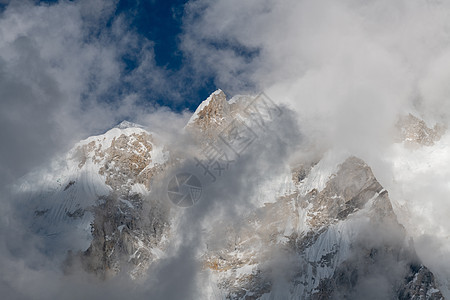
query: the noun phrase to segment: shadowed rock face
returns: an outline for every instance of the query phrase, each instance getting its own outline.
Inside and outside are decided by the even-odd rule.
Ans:
[[[83,266],[87,271],[92,272],[105,279],[116,275],[122,270],[127,270],[133,279],[144,276],[151,262],[158,258],[155,254],[155,249],[159,251],[163,250],[165,246],[163,238],[169,234],[168,211],[167,207],[156,202],[143,199],[141,195],[136,194],[127,198],[125,203],[121,198],[114,194],[101,199],[103,202],[94,208],[95,219],[92,225],[93,241],[88,249],[79,256]]]
[[[425,266],[421,265],[410,265],[410,269],[411,271],[406,278],[405,283],[401,288],[398,293],[398,298],[402,300],[411,299],[426,299],[435,300],[444,299],[440,291],[436,289],[435,281],[434,276]]]

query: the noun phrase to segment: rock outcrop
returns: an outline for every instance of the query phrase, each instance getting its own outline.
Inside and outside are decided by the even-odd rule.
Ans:
[[[439,124],[435,124],[433,128],[428,127],[424,121],[411,114],[406,115],[408,116],[402,116],[397,123],[398,135],[397,140],[406,143],[409,147],[426,146],[432,146],[436,141],[440,140],[441,136],[445,133],[446,129],[445,125]]]

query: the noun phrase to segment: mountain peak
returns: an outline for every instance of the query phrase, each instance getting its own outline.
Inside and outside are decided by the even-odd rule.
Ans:
[[[229,105],[227,101],[225,93],[220,89],[219,89],[214,92],[205,100],[200,104],[190,119],[187,125],[198,125],[201,127],[207,126],[211,123],[219,123],[228,115],[230,110]]]

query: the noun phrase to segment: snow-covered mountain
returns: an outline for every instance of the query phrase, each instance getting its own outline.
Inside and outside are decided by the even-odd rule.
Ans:
[[[105,277],[115,274],[119,271],[119,262],[124,255],[133,267],[129,274],[139,273],[141,266],[160,254],[160,249],[154,245],[163,245],[167,229],[165,220],[161,220],[161,227],[153,228],[152,224],[165,216],[163,209],[159,213],[156,206],[143,199],[149,192],[149,183],[153,176],[162,171],[169,158],[169,153],[155,142],[152,134],[136,124],[124,122],[100,136],[93,136],[76,144],[66,156],[58,159],[46,170],[40,170],[26,176],[17,188],[19,196],[29,205],[32,222],[30,226],[36,233],[48,237],[48,251],[82,251],[82,258],[86,269]],[[141,216],[146,213],[153,214],[145,219]],[[150,213],[148,206],[152,206]]]
[[[298,156],[295,161],[290,160],[283,172],[254,174],[255,189],[250,197],[234,201],[250,203],[231,220],[216,215],[201,232],[202,237],[196,259],[202,267],[202,298],[211,299],[443,299],[440,286],[432,273],[416,254],[414,243],[404,226],[405,216],[399,221],[387,189],[383,187],[365,162],[349,153],[329,149],[323,152]],[[228,101],[219,89],[200,105],[182,132],[190,136],[199,150],[195,157],[179,155],[180,149],[171,149],[171,145],[163,145],[152,132],[139,125],[124,122],[102,135],[90,137],[76,144],[66,156],[55,160],[50,167],[28,174],[16,187],[16,193],[26,204],[31,221],[30,226],[37,234],[46,237],[48,250],[63,253],[67,273],[74,264],[80,264],[85,270],[106,279],[123,273],[138,281],[148,275],[154,263],[167,256],[168,249],[176,245],[182,216],[196,209],[196,204],[188,208],[180,208],[158,189],[167,186],[167,178],[190,160],[215,182],[229,168],[239,169],[245,156],[255,150],[251,147],[268,132],[274,119],[284,119],[283,110],[263,94],[256,96],[237,96]],[[446,130],[440,126],[431,129],[412,115],[399,121],[399,142],[417,147],[430,146],[439,140]],[[176,177],[175,193],[188,193],[192,199],[200,195],[194,193],[195,183],[189,184],[190,190],[181,190],[180,177]]]

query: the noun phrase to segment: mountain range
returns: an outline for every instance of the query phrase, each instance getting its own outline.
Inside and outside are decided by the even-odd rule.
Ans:
[[[173,271],[176,278],[195,282],[196,298],[209,299],[444,299],[446,280],[435,276],[419,257],[403,214],[400,218],[387,188],[378,181],[371,167],[362,159],[349,152],[333,148],[319,149],[298,131],[288,108],[276,104],[264,93],[254,96],[236,96],[229,100],[219,89],[202,102],[180,133],[171,140],[160,136],[148,128],[125,121],[101,135],[90,137],[77,143],[65,156],[54,159],[51,165],[28,174],[15,185],[15,196],[23,202],[29,228],[44,240],[43,251],[60,259],[62,268],[67,275],[77,267],[106,281],[119,276],[128,276],[136,282],[143,282],[161,272],[161,263],[174,262]],[[408,114],[399,117],[394,144],[407,148],[433,147],[446,133],[446,128],[440,124],[430,127],[418,117]],[[184,264],[192,265],[186,272]]]

